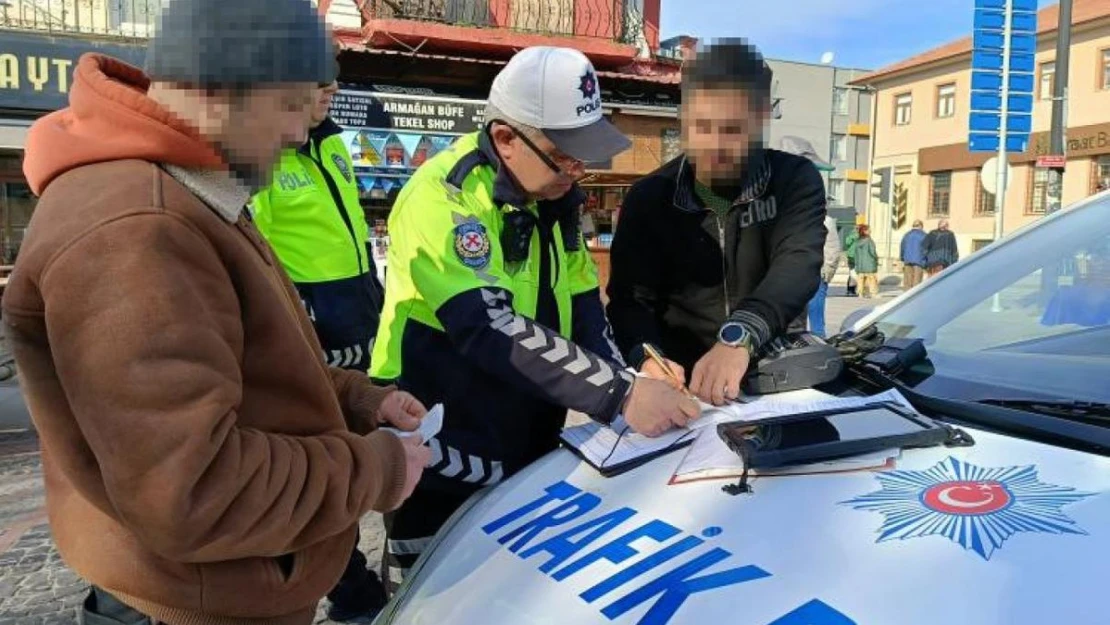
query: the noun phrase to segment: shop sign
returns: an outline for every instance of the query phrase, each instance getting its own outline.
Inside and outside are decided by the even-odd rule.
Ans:
[[[334,96],[330,113],[333,119],[341,126],[349,128],[375,128],[445,134],[465,134],[481,129],[485,110],[485,102],[478,101],[366,91],[342,90]]]
[[[1110,153],[1110,124],[1099,124],[1082,127],[1068,129],[1066,140],[1066,154],[1071,157],[1079,157],[1099,155]],[[1048,132],[1034,134],[1032,144],[1032,157],[1052,156],[1050,137]]]
[[[68,95],[77,61],[84,53],[95,52],[107,55],[141,67],[145,59],[145,46],[109,43],[66,36],[50,36],[0,31],[0,108],[47,111],[63,108],[68,105]]]

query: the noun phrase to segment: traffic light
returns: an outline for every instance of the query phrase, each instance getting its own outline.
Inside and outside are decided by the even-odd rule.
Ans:
[[[891,202],[891,178],[892,171],[889,167],[873,171],[871,178],[871,196],[880,201],[887,203]]]

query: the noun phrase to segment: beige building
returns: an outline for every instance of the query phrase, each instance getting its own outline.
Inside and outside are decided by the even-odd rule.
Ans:
[[[872,170],[894,167],[894,206],[870,197],[867,214],[881,256],[886,257],[888,240],[891,256],[897,259],[900,239],[916,218],[923,220],[928,231],[947,218],[958,238],[961,255],[966,256],[993,240],[994,198],[980,184],[979,168],[993,154],[968,152],[971,39],[966,37],[859,78],[854,84],[874,89]],[[1067,117],[1067,159],[1062,200],[1065,206],[1110,186],[1110,0],[1074,0]],[[1004,198],[1003,230],[1008,233],[1037,219],[1045,212],[1048,170],[1034,167],[1037,156],[1048,155],[1058,6],[1039,11],[1033,133],[1026,153],[1010,155],[1013,175]]]

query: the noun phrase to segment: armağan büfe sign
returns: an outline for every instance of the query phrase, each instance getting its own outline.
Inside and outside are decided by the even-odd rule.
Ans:
[[[479,130],[482,126],[485,104],[477,101],[440,98],[401,96],[376,92],[342,90],[334,96],[330,114],[338,125],[349,128],[377,128],[447,134],[465,134]]]

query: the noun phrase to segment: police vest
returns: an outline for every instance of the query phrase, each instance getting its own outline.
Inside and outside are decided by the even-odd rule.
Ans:
[[[461,160],[477,151],[479,132],[460,138],[452,147],[425,163],[400,193],[389,217],[390,244],[387,264],[390,269],[386,279],[386,302],[371,369],[373,378],[396,379],[402,375],[407,360],[401,346],[405,323],[413,320],[439,331],[444,331],[436,312],[448,301],[463,292],[482,287],[496,287],[512,292],[515,310],[526,317],[536,318],[539,293],[542,245],[538,231],[534,230],[527,244],[527,258],[509,261],[503,245],[514,209],[538,213],[534,202],[521,206],[500,206],[494,199],[495,168],[487,164],[470,169],[457,187],[447,180]],[[553,291],[558,313],[558,325],[550,329],[569,337],[572,325],[571,296],[598,288],[598,270],[578,232],[564,232],[566,221],[554,225]],[[568,233],[578,244],[568,250]],[[435,280],[421,280],[421,275],[436,274]]]
[[[361,205],[351,157],[340,135],[341,128],[329,119],[313,130],[311,138],[303,147],[284,151],[274,172],[272,185],[252,198],[252,210],[256,224],[275,250],[294,283],[325,282],[357,276],[370,270],[371,262],[367,255],[368,225]]]
[[[352,161],[340,134],[340,127],[329,119],[310,132],[309,140],[303,147],[284,151],[273,175],[272,185],[252,198],[252,211],[257,225],[290,276],[315,327],[329,365],[367,372],[374,338],[377,332],[383,296],[367,247],[368,228],[359,197]]]
[[[629,387],[615,350],[605,338],[607,329],[598,293],[597,270],[578,230],[576,196],[540,207],[516,192],[519,201],[506,202],[508,175],[498,175],[498,158],[485,135],[471,134],[424,164],[402,190],[389,217],[390,241],[385,305],[371,365],[371,377],[411,392],[427,406],[443,403],[446,415],[442,434],[429,441],[434,457],[421,488],[466,488],[492,484],[555,448],[568,407],[611,413]],[[541,221],[541,215],[563,215],[557,223]]]

